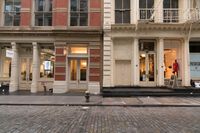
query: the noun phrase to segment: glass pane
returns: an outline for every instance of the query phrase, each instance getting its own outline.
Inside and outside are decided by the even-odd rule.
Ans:
[[[139,8],[146,8],[146,0],[139,0]]]
[[[47,12],[52,11],[52,0],[45,0],[44,3],[44,11]]]
[[[88,14],[86,13],[80,13],[80,26],[87,26],[88,24]]]
[[[14,11],[19,12],[21,9],[21,1],[19,0],[14,0]]]
[[[154,8],[154,0],[147,0],[147,8]]]
[[[7,77],[7,78],[11,76],[11,58],[4,58],[3,63],[3,69],[2,73],[3,73],[2,77]]]
[[[77,26],[78,24],[78,13],[71,13],[70,24],[72,26]]]
[[[164,0],[163,3],[163,7],[166,8],[170,8],[170,0]]]
[[[122,12],[118,11],[115,11],[115,23],[122,23]]]
[[[80,11],[82,11],[87,12],[88,10],[88,4],[87,0],[80,0]]]
[[[150,54],[148,55],[149,61],[148,59],[149,63],[149,81],[154,81],[154,54]]]
[[[44,16],[44,26],[52,26],[52,13],[45,13]]]
[[[78,5],[77,7],[78,4],[78,0],[71,0],[71,11],[78,11]]]
[[[43,14],[39,13],[38,12],[35,16],[35,25],[38,26],[43,26]]]
[[[122,9],[122,0],[115,0],[115,9]]]
[[[20,13],[16,13],[14,16],[14,21],[13,26],[19,26],[20,24]]]
[[[146,81],[146,63],[145,65],[146,54],[140,54],[140,81]]]
[[[36,0],[36,4],[35,2],[36,7],[36,11],[43,11],[44,1],[45,0]]]
[[[130,9],[130,0],[123,0],[123,8],[126,9]]]
[[[87,54],[87,47],[71,47],[71,54]]]
[[[12,11],[13,11],[13,0],[6,0],[5,3],[5,9],[4,10],[9,12]]]
[[[87,77],[87,61],[85,60],[80,60],[80,81],[86,81]]]
[[[171,5],[172,3],[171,8],[178,8],[178,0],[171,0]]]
[[[154,51],[154,42],[141,42],[139,45],[139,50],[142,51]]]
[[[124,22],[122,23],[130,23],[130,11],[124,11],[123,14],[123,20]]]
[[[7,26],[12,26],[13,24],[13,13],[5,13],[5,20],[4,25]]]
[[[24,82],[27,78],[26,73],[27,75],[27,60],[25,59],[21,59],[21,80],[24,80]]]
[[[70,63],[70,79],[73,81],[77,80],[77,60],[71,60]]]

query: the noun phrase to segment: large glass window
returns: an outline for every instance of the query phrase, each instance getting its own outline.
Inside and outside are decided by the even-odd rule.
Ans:
[[[55,57],[54,48],[52,47],[48,48],[42,48],[41,51],[41,55],[40,70],[40,77],[43,78],[53,78],[54,76],[54,67]]]
[[[120,24],[126,23],[130,23],[130,0],[115,0],[115,23],[122,23]]]
[[[164,21],[165,22],[178,22],[179,17],[178,6],[178,0],[164,0],[163,3],[163,8],[164,8],[163,13],[164,19],[163,17]]]
[[[149,19],[153,19],[153,16],[152,16],[154,12],[154,0],[141,0],[139,1],[140,15],[140,19],[144,19],[142,20]]]
[[[5,16],[4,23],[5,26],[19,26],[20,24],[20,16],[21,4],[21,0],[5,0],[4,15]]]
[[[88,24],[88,0],[71,0],[71,5],[70,10],[71,8],[70,17],[70,25],[73,26],[87,26]]]
[[[35,0],[35,26],[52,26],[52,0]]]

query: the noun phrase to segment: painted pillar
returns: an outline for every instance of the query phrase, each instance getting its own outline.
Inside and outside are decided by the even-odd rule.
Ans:
[[[9,92],[13,92],[18,90],[19,86],[19,60],[18,45],[14,42],[12,42],[11,45],[12,45],[12,49],[14,53],[11,63],[11,72],[10,85]]]
[[[139,84],[139,47],[138,43],[139,43],[137,38],[134,38],[133,43],[133,57],[132,58],[133,66],[132,70],[133,68],[133,74],[132,72],[133,78],[132,81],[133,79],[133,84],[134,86],[138,86]]]
[[[67,64],[67,60],[66,55],[67,55],[66,42],[56,42],[54,43],[55,47],[55,63],[54,68],[55,66],[54,80],[53,89],[53,93],[66,93],[68,90],[67,77],[67,73],[66,75],[67,71],[67,67],[66,67],[68,63]]]
[[[183,64],[184,62],[183,67],[183,74],[182,81],[183,79],[182,85],[185,86],[190,86],[190,59],[189,46],[189,42],[188,38],[185,38],[183,42],[183,51],[184,57],[183,55],[184,59],[183,57]]]
[[[158,63],[157,70],[158,74],[157,79],[157,85],[160,86],[164,86],[164,68],[165,70],[164,61],[164,40],[163,38],[159,38],[157,46],[157,63],[158,61],[157,65]]]
[[[38,44],[35,42],[31,43],[33,44],[33,60],[32,73],[32,77],[33,75],[32,80],[31,89],[31,93],[36,93],[38,90],[38,80],[40,77],[40,68],[39,70],[40,66],[40,56]]]
[[[154,4],[155,2],[154,11],[155,9],[154,14],[155,22],[160,23],[164,22],[163,21],[163,0],[155,0]]]

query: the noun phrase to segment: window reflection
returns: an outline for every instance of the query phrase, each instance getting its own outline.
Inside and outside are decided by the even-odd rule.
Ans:
[[[55,56],[54,49],[53,47],[51,48],[45,48],[41,49],[41,56],[40,71],[40,77],[43,78],[53,78],[54,76],[54,68]]]

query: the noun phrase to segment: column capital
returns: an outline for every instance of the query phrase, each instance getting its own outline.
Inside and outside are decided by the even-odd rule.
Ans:
[[[37,47],[38,45],[38,43],[36,42],[32,42],[33,47]]]
[[[16,46],[17,45],[16,42],[11,42],[12,47],[13,46]]]

